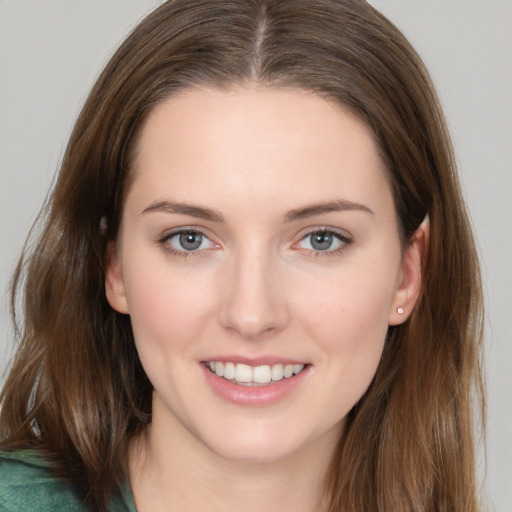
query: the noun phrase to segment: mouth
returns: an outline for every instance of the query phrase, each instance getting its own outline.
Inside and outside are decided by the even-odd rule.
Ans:
[[[229,362],[213,361],[208,361],[203,363],[209,370],[209,371],[217,376],[233,383],[245,386],[265,386],[282,381],[284,379],[289,379],[301,373],[308,365],[306,364],[280,364],[251,366],[246,364]]]

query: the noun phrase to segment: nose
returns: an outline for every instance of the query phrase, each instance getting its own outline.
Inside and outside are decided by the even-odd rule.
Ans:
[[[283,330],[289,322],[289,314],[287,306],[285,289],[279,277],[278,264],[272,261],[272,256],[263,254],[262,251],[253,250],[244,252],[234,256],[231,261],[227,262],[223,282],[223,298],[220,310],[220,322],[224,328],[247,340],[255,340]]]

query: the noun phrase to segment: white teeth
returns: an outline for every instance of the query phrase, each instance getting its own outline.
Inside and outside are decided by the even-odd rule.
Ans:
[[[224,378],[228,379],[229,380],[233,380],[235,377],[235,366],[234,364],[230,362],[226,362],[224,365]]]
[[[285,378],[289,378],[293,375],[293,371],[294,367],[293,365],[286,365],[284,368],[284,376]]]
[[[253,382],[253,371],[251,367],[247,365],[243,364],[237,364],[235,368],[235,377],[234,377],[237,382],[248,383]]]
[[[235,364],[231,362],[208,361],[208,365],[213,373],[228,380],[233,380],[241,384],[252,385],[250,384],[262,385],[282,380],[284,378],[289,378],[299,373],[305,368],[305,364],[298,364],[294,365],[290,364],[284,365],[280,364],[270,365],[263,365],[254,367],[244,364]]]
[[[281,364],[277,364],[272,366],[271,376],[273,381],[278,381],[282,380],[284,376],[283,369],[283,365]]]
[[[215,363],[215,372],[217,376],[222,377],[224,376],[224,365],[222,362],[219,362]]]
[[[252,380],[257,383],[269,383],[272,379],[272,374],[270,366],[266,365],[264,366],[259,366],[254,368],[253,371],[253,378]]]
[[[293,369],[293,373],[296,374],[300,373],[304,368],[304,365],[302,364],[296,364],[298,365],[294,365]]]

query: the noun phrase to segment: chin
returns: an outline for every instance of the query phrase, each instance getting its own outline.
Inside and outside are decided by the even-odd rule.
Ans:
[[[315,451],[322,445],[322,441],[329,438],[330,442],[339,438],[339,427],[324,433],[300,431],[295,431],[290,424],[280,427],[276,425],[256,425],[251,428],[240,425],[217,431],[224,432],[220,435],[214,435],[218,433],[213,429],[209,430],[202,439],[203,444],[212,452],[226,460],[243,463],[264,464],[276,463],[310,451]]]
[[[268,442],[264,442],[260,441],[230,443],[230,445],[220,445],[210,446],[210,449],[218,456],[228,461],[249,464],[266,464],[275,463],[285,460],[289,458],[299,451],[299,447],[287,446],[283,446],[282,443]]]

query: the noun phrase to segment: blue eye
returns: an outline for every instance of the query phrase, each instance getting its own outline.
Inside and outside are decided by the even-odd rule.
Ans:
[[[201,232],[192,230],[186,230],[184,231],[176,232],[165,238],[162,242],[169,246],[171,250],[183,252],[193,252],[209,248],[212,246],[212,242]]]
[[[332,233],[324,232],[316,232],[309,235],[310,245],[316,250],[327,250],[331,249],[334,242],[335,242],[335,238]]]
[[[313,251],[326,252],[334,252],[351,243],[351,239],[336,232],[328,230],[318,230],[309,233],[299,242],[298,246],[302,249]]]

